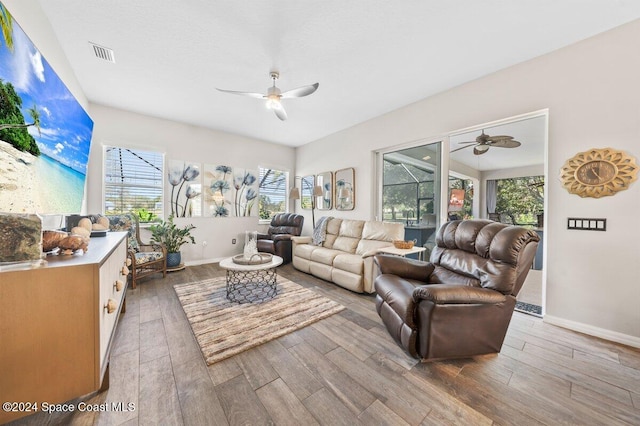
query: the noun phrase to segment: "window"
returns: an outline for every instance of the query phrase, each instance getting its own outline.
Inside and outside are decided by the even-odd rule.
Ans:
[[[259,215],[261,220],[269,220],[278,213],[283,213],[287,211],[287,205],[286,201],[288,184],[288,172],[269,168],[259,167]]]
[[[384,221],[401,222],[405,224],[405,240],[415,240],[416,246],[433,247],[435,239],[435,230],[439,227],[441,199],[440,194],[441,188],[441,176],[440,157],[441,143],[437,142],[391,152],[384,153],[382,157],[382,217]]]
[[[408,226],[434,222],[439,214],[440,193],[439,180],[439,155],[440,143],[435,143],[383,154],[383,180],[382,197],[383,217],[384,221],[403,222]]]
[[[496,213],[500,213],[500,221],[508,223],[522,225],[538,225],[538,215],[543,212],[544,198],[544,176],[529,176],[497,180],[496,209]]]
[[[152,152],[116,147],[105,147],[104,161],[105,181],[104,209],[106,214],[115,214],[133,212],[137,214],[142,221],[149,221],[163,216],[163,153]]]

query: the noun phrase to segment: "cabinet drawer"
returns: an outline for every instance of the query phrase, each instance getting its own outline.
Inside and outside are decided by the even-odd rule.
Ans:
[[[102,372],[107,352],[123,299],[127,283],[127,276],[122,274],[122,269],[125,264],[127,250],[126,243],[124,239],[102,265],[99,272],[100,278],[100,298],[98,306],[95,308],[99,310],[100,334],[100,369]],[[112,310],[111,314],[108,310]]]

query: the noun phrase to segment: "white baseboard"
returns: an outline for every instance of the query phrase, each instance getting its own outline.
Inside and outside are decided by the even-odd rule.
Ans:
[[[637,348],[640,348],[640,338],[633,336],[609,330],[578,322],[569,320],[562,318],[549,315],[545,315],[543,321],[547,323],[565,328],[618,343],[619,343]]]

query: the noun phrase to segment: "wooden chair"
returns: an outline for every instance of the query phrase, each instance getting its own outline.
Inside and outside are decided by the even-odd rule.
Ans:
[[[166,263],[167,251],[163,244],[151,244],[142,242],[140,237],[138,217],[133,214],[123,214],[119,215],[108,215],[111,231],[124,231],[128,232],[128,254],[127,256],[131,263],[130,267],[132,288],[135,289],[139,279],[154,273],[162,273],[164,278],[167,272]]]

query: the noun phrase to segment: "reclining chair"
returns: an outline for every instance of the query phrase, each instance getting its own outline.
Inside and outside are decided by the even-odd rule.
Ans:
[[[435,246],[428,262],[387,255],[376,255],[375,260],[381,273],[375,281],[377,311],[391,335],[411,356],[425,360],[456,358],[499,352],[501,348],[516,302],[516,296],[523,284],[533,261],[539,238],[533,231],[488,220],[447,221],[438,231]]]
[[[279,213],[273,217],[267,233],[257,233],[257,247],[259,252],[264,252],[273,254],[283,258],[283,265],[292,261],[292,247],[291,236],[300,236],[302,231],[304,219],[302,215],[287,213]]]

